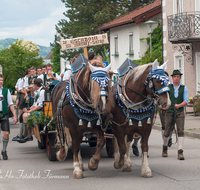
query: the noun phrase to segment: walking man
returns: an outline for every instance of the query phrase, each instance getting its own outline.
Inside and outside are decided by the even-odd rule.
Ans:
[[[8,89],[3,87],[3,76],[4,75],[0,74],[0,119],[1,129],[3,132],[3,138],[2,140],[3,144],[3,148],[1,152],[2,155],[4,160],[7,160],[8,158],[6,150],[9,140],[9,130],[10,132],[9,123],[9,118],[8,114],[9,110],[8,107],[9,107],[14,117],[13,119],[13,123],[16,124],[17,120],[17,119],[14,106],[12,100],[10,92]]]
[[[174,70],[172,76],[173,83],[168,85],[170,89],[169,96],[171,101],[171,105],[166,112],[165,117],[165,129],[163,141],[164,141],[162,156],[163,157],[167,157],[168,155],[167,151],[167,147],[169,139],[170,134],[173,129],[173,127],[176,122],[177,127],[178,139],[178,158],[179,160],[183,160],[185,159],[183,155],[183,147],[184,129],[185,117],[184,112],[184,108],[188,103],[188,88],[180,83],[182,73],[178,70]]]

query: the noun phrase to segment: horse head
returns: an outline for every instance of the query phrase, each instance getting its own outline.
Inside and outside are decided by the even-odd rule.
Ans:
[[[108,71],[111,67],[111,64],[105,68],[105,67],[102,62],[97,60],[94,60],[90,62],[92,63],[90,64],[89,62],[88,65],[90,80],[89,80],[91,88],[90,95],[90,97],[92,101],[93,106],[98,114],[104,114],[106,110],[107,110],[109,113],[108,108],[110,109],[110,103],[109,105],[108,100],[110,101],[112,100],[111,89],[111,82],[108,76],[107,75]]]
[[[148,78],[145,82],[147,87],[146,88],[147,92],[151,92],[156,98],[158,102],[163,108],[168,107],[171,105],[171,100],[170,102],[168,91],[170,91],[168,85],[169,81],[169,77],[165,72],[164,70],[166,66],[168,61],[166,61],[163,65],[159,66],[159,64],[156,59],[153,64],[152,67],[151,72],[150,70]]]

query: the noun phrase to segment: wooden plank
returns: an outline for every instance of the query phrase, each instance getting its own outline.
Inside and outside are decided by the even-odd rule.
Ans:
[[[87,47],[84,47],[84,54],[85,58],[89,59],[88,58],[88,56]]]
[[[38,124],[37,126],[37,123],[33,129],[33,133],[36,138],[41,142],[39,130]]]

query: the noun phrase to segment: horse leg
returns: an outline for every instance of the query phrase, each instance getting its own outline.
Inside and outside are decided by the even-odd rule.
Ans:
[[[130,136],[125,136],[126,149],[126,153],[124,159],[124,166],[122,167],[122,171],[125,172],[130,172],[131,170],[132,162],[131,164],[130,155],[130,147],[132,140],[133,135],[128,135]]]
[[[124,164],[124,157],[126,153],[126,146],[124,140],[124,135],[121,134],[124,134],[120,132],[122,131],[119,132],[119,130],[116,134],[115,132],[114,134],[117,139],[117,143],[115,140],[114,156],[115,158],[114,167],[117,169],[121,169]]]
[[[149,132],[148,130],[143,132],[146,133],[142,135],[142,139],[141,143],[142,142],[141,146],[142,150],[142,177],[153,177],[151,169],[149,167],[147,155],[148,155],[148,139],[150,134],[150,130]]]
[[[69,130],[69,128],[65,127],[66,139],[68,146],[69,147],[73,146],[72,145],[72,141],[71,136]],[[84,167],[82,161],[82,159],[80,151],[78,153],[79,162],[81,170],[84,171]]]
[[[97,139],[97,149],[95,155],[93,155],[93,156],[90,160],[88,164],[88,167],[89,169],[94,171],[95,170],[99,167],[98,166],[101,154],[102,149],[105,144],[104,132],[102,130],[98,128],[99,129],[94,130],[96,131]]]
[[[82,178],[84,177],[82,173],[80,162],[79,158],[81,158],[80,153],[80,145],[82,141],[82,135],[84,134],[76,134],[75,132],[75,136],[70,130],[70,132],[72,139],[72,148],[74,161],[73,166],[74,166],[73,177],[76,179]]]

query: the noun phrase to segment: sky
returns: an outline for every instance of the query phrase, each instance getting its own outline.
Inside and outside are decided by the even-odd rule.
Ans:
[[[50,46],[50,42],[53,43],[56,32],[55,25],[62,19],[67,19],[63,14],[67,9],[65,8],[65,4],[60,1],[62,0],[0,0],[0,39],[11,38],[17,39],[30,40],[34,43],[44,46]]]

